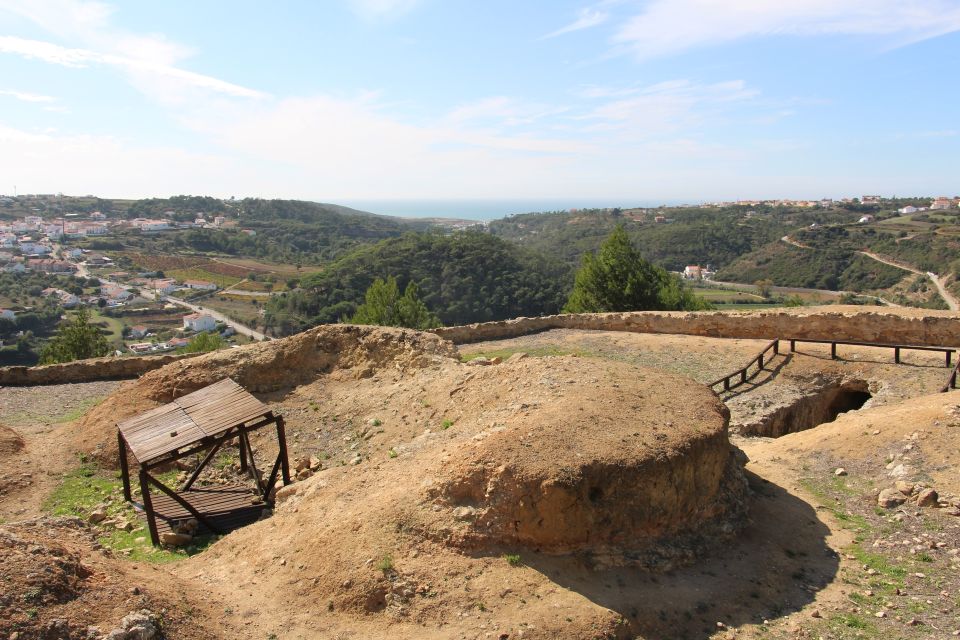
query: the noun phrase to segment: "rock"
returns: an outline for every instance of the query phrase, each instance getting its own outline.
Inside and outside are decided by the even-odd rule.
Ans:
[[[840,467],[835,470],[834,475],[837,476],[846,476],[847,472],[844,468]]]
[[[122,619],[119,627],[113,630],[104,637],[108,640],[157,640],[162,637],[159,630],[156,616],[148,610],[141,610],[129,614]]]
[[[882,610],[877,612],[873,615],[877,618],[886,618],[887,616],[887,612]]]
[[[174,547],[184,546],[192,542],[193,536],[185,533],[165,532],[160,534],[160,540],[161,544]]]
[[[127,531],[128,532],[133,530],[134,526],[132,522],[122,518],[117,520],[114,526],[117,530]]]
[[[319,470],[322,466],[322,462],[319,458],[315,456],[311,456],[309,460],[309,469],[315,472]]]
[[[296,495],[300,486],[293,484],[284,486],[276,490],[275,500],[276,504],[280,504]]]
[[[481,357],[470,359],[466,364],[469,366],[487,366],[493,364],[491,360],[485,357]]]
[[[879,506],[888,509],[898,506],[904,503],[906,499],[904,495],[899,491],[895,489],[885,489],[880,492],[877,501]]]
[[[350,461],[351,465],[359,465],[362,461],[362,457],[359,455],[357,455]]]
[[[453,512],[454,517],[458,520],[465,520],[469,519],[473,517],[476,511],[474,508],[467,506],[461,506],[454,509]]]
[[[310,467],[310,459],[306,457],[301,457],[296,460],[294,467],[294,470],[299,473],[301,471]]]
[[[925,488],[918,493],[917,500],[917,505],[921,507],[937,506],[938,496],[937,492],[931,488]]]
[[[299,470],[296,475],[296,479],[299,481],[305,480],[313,475],[313,472],[307,467],[306,467]]]
[[[914,487],[913,483],[905,481],[899,480],[895,483],[896,489],[906,496],[912,495],[914,491]]]
[[[514,363],[528,357],[528,354],[524,352],[516,352],[507,358],[506,363]]]
[[[97,508],[89,514],[88,519],[89,523],[95,524],[99,523],[106,519],[107,515],[105,509],[101,508]]]
[[[495,357],[490,360],[490,364],[495,365],[497,365],[502,363],[502,358],[498,357]]]
[[[818,609],[814,609],[810,614],[812,618],[818,618],[818,619],[822,617],[820,612]]]

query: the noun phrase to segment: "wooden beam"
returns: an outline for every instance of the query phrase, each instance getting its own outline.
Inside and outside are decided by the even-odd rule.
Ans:
[[[119,462],[121,470],[124,497],[127,502],[132,502],[132,496],[129,472],[129,465],[127,457],[127,447],[122,433],[119,429],[117,434],[118,440]]]
[[[279,456],[281,460],[282,477],[285,486],[291,483],[288,457],[285,436],[285,424],[282,416],[277,416],[275,420],[276,424],[278,442],[279,446]]]
[[[175,454],[169,454],[149,461],[145,466],[150,470],[174,462],[185,457],[206,451],[211,446],[218,442],[222,442],[238,435],[240,433],[247,433],[263,427],[275,422],[277,418],[269,417],[262,421],[249,426],[242,426],[232,427],[237,430],[233,432],[225,438],[222,433],[215,436],[202,439],[196,444]]]
[[[160,541],[155,518],[155,514],[149,492],[149,480],[152,479],[143,465],[140,466],[139,477],[142,495],[144,511],[145,512],[152,541],[154,545],[160,545]]]
[[[174,491],[146,472],[142,472],[150,483],[157,487],[160,491],[164,493],[183,507],[210,531],[217,534],[224,533],[187,501]]]
[[[249,457],[249,472],[252,479],[253,479],[258,491],[262,497],[266,497],[264,487],[262,482],[258,475],[256,465],[252,448],[245,432],[240,437],[244,447]]]
[[[190,489],[202,471],[209,463],[220,449],[225,441],[221,440],[211,449],[207,455],[201,462],[184,485],[181,490],[186,491]]]

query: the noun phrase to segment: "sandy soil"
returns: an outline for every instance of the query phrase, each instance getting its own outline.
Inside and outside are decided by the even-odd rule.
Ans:
[[[512,535],[500,515],[510,513],[489,498],[507,490],[509,506],[523,503],[589,476],[591,465],[580,466],[578,455],[619,468],[630,464],[631,438],[654,445],[659,426],[670,424],[667,439],[709,423],[715,399],[692,381],[708,382],[740,367],[766,344],[761,341],[565,330],[461,347],[461,356],[530,354],[527,358],[490,366],[462,365],[437,344],[409,342],[384,350],[384,337],[372,334],[338,363],[300,360],[287,367],[287,383],[274,385],[253,367],[239,372],[264,401],[286,417],[292,458],[322,459],[321,471],[289,488],[272,518],[227,536],[200,555],[168,567],[149,566],[150,581],[126,576],[130,561],[108,558],[119,581],[139,580],[158,608],[175,588],[187,601],[167,601],[176,621],[188,610],[205,637],[350,638],[397,637],[444,638],[636,637],[649,638],[946,638],[959,629],[960,487],[955,471],[960,440],[960,403],[954,394],[932,394],[947,377],[940,355],[908,354],[895,366],[888,350],[841,348],[842,361],[830,361],[827,348],[804,344],[796,354],[783,353],[751,382],[724,396],[734,430],[804,401],[825,388],[861,382],[870,395],[865,406],[828,423],[777,438],[732,436],[747,456],[749,522],[741,529],[706,533],[658,550],[671,560],[657,571],[603,554],[558,554]],[[105,446],[108,420],[164,401],[174,387],[182,393],[235,366],[238,352],[212,357],[203,376],[184,363],[147,375],[76,423],[60,426],[2,417],[25,440],[24,450],[0,461],[0,472],[9,476],[27,460],[53,456],[56,446]],[[41,621],[63,614],[85,624],[102,624],[136,608],[127,591],[106,589],[93,615],[42,608]],[[0,514],[35,515],[41,499],[14,492],[0,496]],[[902,506],[879,508],[876,494],[898,482],[911,486]],[[11,417],[27,411],[23,391],[2,390]],[[265,463],[276,453],[268,433],[253,441]],[[923,486],[940,493],[932,508],[915,504]],[[88,395],[67,387],[62,415]],[[505,488],[491,492],[450,488],[474,486],[476,477]],[[257,345],[258,363],[276,362],[273,347]],[[48,463],[56,477],[73,459],[64,455]],[[97,550],[78,544],[74,550],[85,564]],[[14,451],[16,438],[4,431],[0,443]],[[53,480],[30,488],[31,495],[50,491]],[[663,493],[651,480],[637,495]],[[660,393],[644,391],[656,381]]]

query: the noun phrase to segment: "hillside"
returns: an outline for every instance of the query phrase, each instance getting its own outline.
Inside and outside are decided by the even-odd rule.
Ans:
[[[281,335],[287,335],[316,324],[334,322],[351,315],[362,300],[366,290],[375,279],[396,276],[402,289],[411,280],[421,287],[421,296],[429,308],[438,314],[444,324],[462,324],[520,316],[556,313],[565,300],[567,291],[572,284],[569,271],[562,265],[540,254],[481,232],[462,232],[449,235],[434,233],[411,233],[357,250],[329,265],[321,272],[304,279],[300,289],[271,298],[266,307],[266,325]]]

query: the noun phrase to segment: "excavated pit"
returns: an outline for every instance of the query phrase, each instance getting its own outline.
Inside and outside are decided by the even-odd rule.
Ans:
[[[806,430],[834,421],[841,414],[861,409],[872,397],[868,383],[863,380],[850,380],[828,384],[786,406],[780,407],[758,421],[740,426],[739,433],[744,436],[778,438],[788,434]]]

